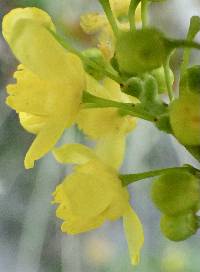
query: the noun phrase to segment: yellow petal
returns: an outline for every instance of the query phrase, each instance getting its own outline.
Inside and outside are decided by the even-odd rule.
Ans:
[[[65,128],[65,120],[60,120],[57,118],[55,119],[49,119],[38,134],[32,144],[27,153],[25,157],[25,161],[24,161],[26,170],[27,169],[32,168],[34,165],[34,161],[39,159],[43,156],[50,150],[51,150],[61,136]]]
[[[88,219],[86,218],[76,218],[72,220],[65,221],[61,226],[62,233],[63,232],[67,232],[65,233],[73,235],[77,234],[92,230],[97,228],[103,224],[104,220],[105,219],[100,216],[97,217]]]
[[[44,121],[50,117],[56,117],[59,119],[65,119],[66,127],[70,125],[74,120],[76,116],[80,106],[83,88],[84,87],[80,85],[79,78],[72,84],[67,84],[66,86],[66,81],[62,82],[58,82],[43,80],[22,65],[18,65],[18,70],[14,73],[14,77],[17,81],[16,84],[11,84],[7,86],[7,91],[9,95],[6,101],[8,105],[17,111],[18,113],[23,112],[23,114],[20,114],[20,119],[27,130],[28,128],[29,132],[33,126],[38,129],[38,121],[40,125]],[[27,120],[27,115],[29,117]]]
[[[69,53],[60,45],[49,31],[48,29],[52,30],[53,24],[49,16],[45,12],[35,8],[27,8],[25,9],[17,9],[13,10],[6,15],[3,20],[3,34],[10,46],[13,52],[20,62],[26,66],[29,69],[44,79],[58,81],[66,81],[72,83],[76,82],[76,80],[83,82],[83,69],[82,64],[79,58],[73,54]]]
[[[24,128],[25,129],[29,132],[35,134],[39,133],[40,130],[44,127],[47,120],[47,117],[34,115],[23,112],[20,112],[19,115],[19,119],[21,124]]]
[[[126,137],[125,134],[117,133],[113,134],[109,134],[102,138],[97,142],[96,148],[96,152],[98,156],[104,163],[109,165],[116,169],[117,170],[119,169],[122,163],[124,158],[125,146]]]
[[[52,30],[53,31],[55,31],[55,27],[49,15],[44,11],[40,9],[33,7],[29,7],[25,8],[17,8],[12,10],[7,14],[4,16],[2,24],[2,32],[5,39],[10,43],[15,35],[16,25],[19,21],[24,20],[35,20],[35,18],[38,22],[38,24],[42,25]]]
[[[67,163],[84,164],[88,162],[89,160],[98,158],[96,156],[92,150],[85,146],[80,144],[66,144],[58,148],[54,149],[53,153],[57,161],[63,163]]]
[[[127,208],[127,210],[123,217],[123,224],[126,237],[129,249],[130,257],[131,257],[131,261],[133,265],[137,265],[139,263],[140,259],[140,252],[144,242],[144,237],[143,228],[141,223],[140,220],[137,215],[134,211],[129,205]]]
[[[62,203],[69,203],[69,208],[72,214],[76,217],[88,218],[97,216],[101,213],[108,207],[111,202],[113,194],[112,190],[110,188],[107,184],[108,181],[101,176],[95,175],[95,173],[86,174],[86,173],[76,172],[65,178],[64,182],[62,183],[62,187],[58,187],[63,191],[63,198]],[[58,193],[58,191],[55,192]]]

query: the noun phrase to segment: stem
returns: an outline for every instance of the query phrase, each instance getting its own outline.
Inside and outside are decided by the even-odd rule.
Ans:
[[[113,14],[110,4],[109,0],[99,0],[99,2],[101,5],[104,11],[111,26],[115,36],[116,37],[118,36],[118,32],[119,32],[116,20]]]
[[[190,21],[190,25],[187,36],[187,41],[191,41],[195,38],[196,34],[200,31],[200,18],[197,16],[193,16]],[[190,50],[189,48],[185,48],[183,55],[183,60],[181,68],[181,75],[183,75],[186,70],[189,63],[190,54]]]
[[[142,0],[141,3],[141,14],[142,24],[142,28],[143,28],[147,27],[148,23],[148,0]]]
[[[128,184],[133,183],[137,181],[152,177],[159,176],[164,174],[176,172],[177,170],[180,171],[188,171],[194,173],[200,170],[198,170],[192,167],[194,166],[187,165],[187,166],[180,167],[176,167],[161,169],[150,171],[142,173],[133,174],[121,175],[118,177],[121,179],[122,183],[123,186],[127,186]]]
[[[139,4],[141,0],[131,0],[131,2],[129,7],[128,18],[129,16],[130,29],[131,31],[135,31],[136,28],[135,23],[135,15],[136,9]]]
[[[170,80],[170,72],[169,67],[170,55],[169,55],[164,65],[162,66],[164,67],[165,79],[167,87],[168,95],[171,102],[173,99],[173,91],[172,86]]]
[[[86,108],[102,108],[113,107],[122,110],[125,115],[128,115],[140,118],[148,121],[155,122],[155,118],[157,118],[153,115],[152,115],[140,108],[140,104],[126,103],[119,102],[111,100],[109,100],[95,96],[87,92],[84,92],[83,95],[83,107]]]
[[[192,41],[182,40],[175,40],[169,39],[164,41],[167,43],[165,44],[169,47],[166,49],[174,50],[172,49],[178,48],[182,48],[186,47],[187,48],[191,48],[200,50],[200,44],[196,42]]]

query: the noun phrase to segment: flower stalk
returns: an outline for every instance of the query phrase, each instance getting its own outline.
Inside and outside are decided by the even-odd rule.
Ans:
[[[179,171],[179,172],[181,171],[185,172],[186,171],[195,174],[195,173],[200,171],[200,170],[197,169],[190,165],[186,165],[181,167],[176,167],[161,169],[145,172],[141,173],[133,174],[120,175],[120,178],[122,182],[123,186],[126,186],[137,181],[143,180],[144,179],[153,177],[158,176],[165,174]]]

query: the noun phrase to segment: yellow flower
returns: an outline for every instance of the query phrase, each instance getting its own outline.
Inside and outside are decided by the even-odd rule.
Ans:
[[[58,161],[64,163],[73,163],[77,165],[74,172],[63,180],[62,184],[58,185],[54,194],[54,203],[58,203],[59,205],[56,212],[57,217],[61,218],[64,222],[61,227],[62,231],[71,234],[76,234],[94,229],[100,226],[107,220],[116,220],[123,217],[124,230],[125,232],[129,248],[131,259],[133,264],[137,264],[139,261],[140,251],[144,241],[142,225],[138,217],[129,204],[129,196],[127,190],[122,186],[116,169],[106,164],[104,160],[100,159],[91,149],[79,144],[68,144],[54,150],[54,155]]]
[[[123,115],[118,109],[114,108],[90,108],[86,109],[81,109],[78,115],[77,120],[78,127],[87,135],[92,139],[97,140],[97,145],[96,149],[99,156],[104,156],[109,153],[109,158],[112,157],[112,162],[116,167],[120,167],[124,154],[125,145],[125,141],[127,133],[134,129],[136,125],[136,118],[131,116]],[[103,85],[99,83],[93,78],[87,74],[87,91],[96,96],[103,98],[121,102],[129,103],[134,102],[138,102],[136,99],[121,92],[120,85],[108,78],[104,79]]]
[[[96,12],[90,12],[92,13],[88,13],[81,16],[80,24],[84,32],[88,34],[98,34],[98,46],[100,50],[101,50],[106,59],[110,60],[113,56],[115,51],[115,38],[113,32],[109,23],[105,15],[100,14]],[[130,0],[110,0],[111,10],[112,8],[113,13],[117,20],[118,27],[122,30],[128,30],[129,28],[129,24],[127,19],[128,11],[130,3]],[[141,9],[140,5],[139,5],[136,11],[135,18],[136,22],[139,23],[141,22]],[[121,21],[120,18],[124,18]]]
[[[16,83],[8,86],[7,89],[9,95],[6,102],[11,108],[15,109],[19,116],[22,126],[30,132],[37,134],[35,139],[27,153],[25,159],[25,167],[30,168],[34,166],[34,162],[46,154],[55,144],[62,134],[65,128],[70,126],[74,120],[79,109],[81,101],[82,93],[85,88],[85,74],[80,59],[75,55],[66,51],[55,39],[49,30],[54,31],[56,30],[48,14],[41,10],[36,8],[27,8],[23,9],[19,8],[13,10],[6,15],[3,20],[3,35],[14,54],[21,63],[14,75]]]

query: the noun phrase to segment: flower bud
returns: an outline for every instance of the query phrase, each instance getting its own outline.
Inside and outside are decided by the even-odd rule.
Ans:
[[[183,172],[176,170],[178,171],[165,174],[161,176],[153,182],[151,193],[151,196],[154,203],[159,210],[167,215],[172,216],[181,214],[186,212],[192,210],[196,211],[200,202],[200,186],[199,179],[193,175],[187,172]]]
[[[140,79],[136,77],[132,77],[134,78],[130,78],[127,82],[125,86],[123,87],[122,91],[127,94],[130,95],[134,96],[138,98],[139,98],[143,91],[143,87],[141,79]]]
[[[157,68],[161,66],[166,58],[166,54],[165,45],[163,37],[161,33],[155,29],[147,29],[137,30],[134,32],[121,32],[116,43],[116,54],[119,65],[121,72],[133,75],[147,72]]]
[[[178,216],[171,217],[166,215],[162,216],[160,224],[161,230],[164,235],[169,239],[173,241],[181,241],[186,239],[196,233],[196,232],[198,228],[198,222],[197,217],[195,214],[191,213],[187,213],[182,215]]]
[[[188,68],[182,77],[180,83],[180,93],[187,94],[188,92],[192,92],[195,93],[200,94],[200,65],[195,65],[194,67]]]
[[[170,121],[173,132],[176,137],[182,144],[187,145],[191,145],[193,146],[200,145],[200,95],[198,94],[192,93],[188,93],[188,94],[181,97],[173,101],[169,109]]]
[[[84,63],[84,67],[87,73],[89,74],[98,80],[102,79],[104,76],[104,71],[107,64],[100,50],[96,48],[91,48],[82,52],[82,55],[86,58],[92,62],[94,62],[92,63],[98,66],[96,67],[102,68],[98,70],[93,67],[90,63],[86,62]]]
[[[158,91],[159,93],[163,93],[167,91],[166,79],[165,78],[164,68],[163,67],[159,67],[161,68],[158,68],[152,71],[151,73],[157,81],[158,85]],[[171,69],[169,68],[168,67],[169,71],[170,81],[170,85],[172,85],[174,81],[174,75]]]
[[[146,103],[153,102],[157,99],[158,95],[158,88],[157,83],[154,77],[150,75],[149,75],[147,76],[146,77],[144,83],[144,92],[143,92],[141,97],[141,101],[145,103],[146,101]]]

